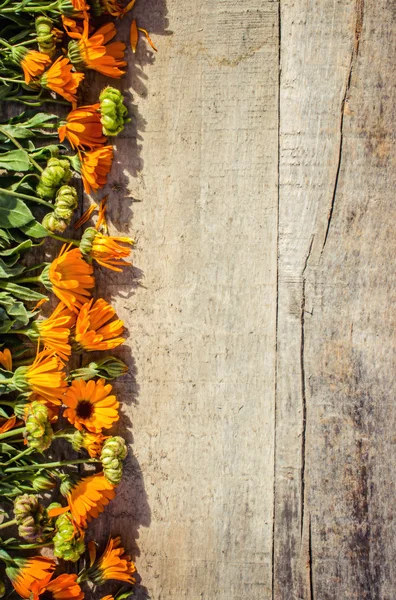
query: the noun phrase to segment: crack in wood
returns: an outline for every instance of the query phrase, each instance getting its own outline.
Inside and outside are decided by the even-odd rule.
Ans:
[[[364,0],[356,0],[355,5],[355,17],[354,40],[349,66],[347,79],[343,98],[341,104],[339,133],[340,131],[338,158],[335,178],[330,208],[328,215],[326,230],[321,252],[323,254],[330,230],[335,204],[342,159],[344,132],[344,122],[345,106],[348,101],[351,85],[353,72],[359,53],[359,49],[361,34],[363,26],[364,10]]]
[[[311,517],[310,515],[309,522],[309,527],[308,550],[308,560],[309,578],[309,582],[310,600],[314,600],[314,593],[313,576],[312,553],[312,532]]]
[[[312,235],[307,255],[304,264],[302,275],[302,294],[300,318],[301,331],[300,338],[300,361],[301,383],[302,409],[302,416],[301,455],[301,497],[300,501],[301,505],[301,520],[300,524],[301,536],[302,538],[303,533],[305,509],[305,477],[306,455],[306,417],[307,413],[306,398],[305,371],[305,358],[304,354],[305,338],[305,328],[306,280],[305,274],[312,250],[315,235]]]

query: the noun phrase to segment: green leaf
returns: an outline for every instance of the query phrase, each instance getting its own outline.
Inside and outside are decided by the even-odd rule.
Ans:
[[[25,270],[25,266],[18,264],[11,266],[7,265],[7,263],[0,258],[0,278],[4,278],[7,279],[18,276],[19,275]]]
[[[57,120],[58,116],[54,114],[42,113],[36,113],[35,115],[24,123],[25,127],[32,128],[38,128],[42,127],[45,123],[47,123],[52,120]]]
[[[30,164],[29,157],[28,153],[24,150],[19,149],[17,150],[12,150],[6,153],[0,154],[0,167],[12,171],[16,171],[25,172],[29,170],[31,165]]]
[[[0,256],[11,256],[17,253],[19,254],[29,249],[33,246],[33,242],[29,239],[12,248],[6,250],[0,251]]]
[[[24,202],[16,198],[8,196],[4,193],[0,193],[0,226],[5,229],[8,229],[14,227],[19,227],[25,225],[35,219],[31,212]]]
[[[36,302],[44,298],[47,298],[47,296],[37,292],[25,286],[19,285],[12,282],[4,281],[0,280],[0,288],[7,291],[15,297],[22,300],[31,302],[36,301]]]
[[[27,235],[34,238],[41,238],[46,237],[48,236],[48,232],[40,223],[35,220],[34,220],[24,225],[19,228]]]
[[[1,127],[9,134],[13,137],[17,139],[27,139],[35,136],[34,132],[27,128],[20,126],[16,125],[12,125],[6,124]],[[0,132],[0,139],[7,139],[7,136]]]

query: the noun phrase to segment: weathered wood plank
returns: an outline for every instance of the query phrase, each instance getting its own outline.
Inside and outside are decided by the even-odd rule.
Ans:
[[[393,445],[394,419],[391,372],[395,362],[392,341],[394,323],[389,307],[396,284],[390,264],[396,250],[391,228],[394,222],[395,50],[395,2],[364,3],[360,0],[348,4],[306,1],[281,2],[280,177],[278,363],[276,426],[276,469],[274,575],[274,598],[345,599],[393,599],[396,586],[394,567],[395,542],[390,523],[391,515],[390,486],[394,476]]]
[[[138,241],[134,263],[141,272],[140,286],[130,292],[131,278],[106,274],[100,281],[130,330],[128,344],[136,364],[136,376],[117,386],[126,400],[134,395],[136,404],[125,408],[124,428],[132,427],[134,457],[116,499],[99,523],[104,536],[109,529],[123,533],[127,547],[136,546],[137,565],[152,599],[260,600],[271,596],[273,460],[276,286],[278,29],[277,4],[269,1],[251,0],[248,5],[232,0],[217,3],[168,0],[166,17],[175,35],[155,36],[156,1],[141,3],[141,24],[151,30],[161,53],[151,62],[142,46],[128,76],[138,109],[137,136],[133,123],[116,145],[120,163],[112,172],[110,190],[116,182],[122,193],[112,193],[109,217],[117,230],[125,232],[134,210],[130,230]],[[124,197],[126,185],[131,195],[142,202],[133,204]]]

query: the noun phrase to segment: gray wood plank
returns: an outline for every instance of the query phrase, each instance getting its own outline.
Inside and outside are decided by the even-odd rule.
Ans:
[[[274,566],[274,598],[361,599],[390,599],[395,597],[394,547],[391,489],[394,473],[394,421],[392,373],[394,369],[393,318],[391,307],[395,286],[391,262],[395,255],[394,224],[395,46],[395,2],[354,3],[312,2],[281,2],[280,173],[278,340],[276,423]]]
[[[124,404],[123,428],[133,436],[132,455],[116,499],[96,525],[104,540],[110,529],[123,535],[127,548],[133,547],[142,581],[152,599],[260,600],[271,595],[272,575],[273,447],[274,425],[277,210],[278,6],[273,1],[251,0],[248,5],[232,0],[218,3],[168,0],[167,33],[155,27],[156,1],[138,4],[141,25],[151,30],[160,53],[154,57],[142,41],[135,66],[131,59],[127,79],[137,112],[136,119],[116,141],[119,163],[111,172],[109,209],[112,231],[131,232],[138,242],[135,253],[135,289],[131,289],[131,275],[106,274],[99,280],[105,297],[111,297],[120,317],[126,320],[129,330],[128,346],[136,366],[136,373],[116,385]],[[131,197],[142,201],[131,203]]]

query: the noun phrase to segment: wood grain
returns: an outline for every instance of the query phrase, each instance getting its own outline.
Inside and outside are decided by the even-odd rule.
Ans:
[[[391,487],[394,477],[394,419],[391,372],[394,367],[392,297],[395,287],[391,263],[395,250],[392,228],[395,215],[393,193],[395,158],[395,2],[308,0],[193,1],[151,0],[137,5],[138,23],[149,30],[161,53],[155,55],[141,43],[135,60],[130,54],[126,87],[135,118],[116,143],[118,160],[109,182],[111,231],[130,232],[137,240],[133,275],[102,274],[98,281],[130,328],[128,343],[121,353],[134,369],[116,388],[124,401],[122,427],[132,448],[118,496],[95,526],[104,541],[109,531],[119,532],[134,555],[142,580],[138,598],[204,600],[390,600],[395,597],[394,538]]]

